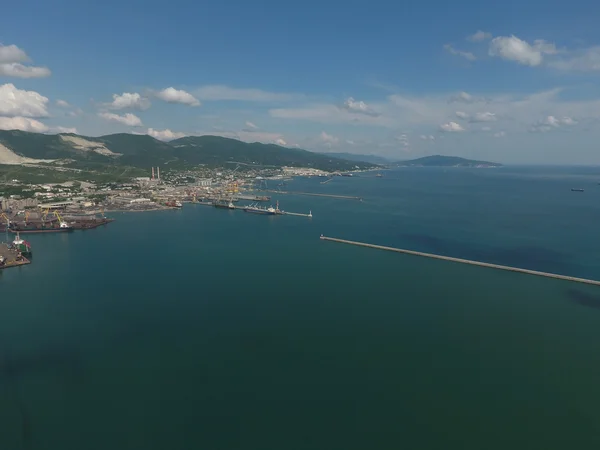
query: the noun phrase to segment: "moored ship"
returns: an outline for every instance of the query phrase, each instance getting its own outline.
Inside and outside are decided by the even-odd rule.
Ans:
[[[10,231],[14,233],[39,233],[62,232],[68,232],[73,231],[74,228],[66,223],[61,221],[57,225],[57,222],[53,222],[49,223],[45,222],[39,223],[34,223],[30,222],[23,225],[11,223]]]
[[[232,201],[226,202],[228,201],[221,200],[217,200],[213,202],[213,206],[217,208],[235,209],[235,206]]]
[[[30,243],[20,238],[19,232],[18,231],[16,237],[12,243],[13,247],[17,250],[23,255],[26,256],[31,256],[32,252]]]

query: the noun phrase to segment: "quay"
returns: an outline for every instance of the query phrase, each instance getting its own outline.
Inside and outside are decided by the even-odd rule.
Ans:
[[[289,191],[285,191],[267,190],[266,192],[278,193],[278,194],[301,195],[316,196],[333,198],[344,199],[357,200],[362,201],[361,197],[330,194],[312,193],[303,192]]]
[[[321,235],[320,239],[323,240],[364,247],[424,257],[459,263],[508,271],[556,279],[593,285],[600,286],[600,281],[569,276],[526,269],[489,263],[446,256],[415,251],[366,243],[335,238]]]
[[[32,262],[24,257],[16,250],[10,247],[4,243],[0,243],[0,270],[12,267],[17,267],[29,264]]]

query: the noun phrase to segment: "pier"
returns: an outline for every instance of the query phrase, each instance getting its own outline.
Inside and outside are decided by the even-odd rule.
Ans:
[[[29,264],[32,262],[24,257],[16,250],[10,247],[4,243],[0,243],[0,270],[12,267],[17,267]]]
[[[551,273],[489,263],[452,257],[409,250],[366,243],[335,238],[321,235],[320,239],[323,240],[364,247],[412,255],[447,261],[508,271],[568,281],[600,286],[600,281],[593,280]]]
[[[266,192],[279,193],[277,194],[299,195],[316,196],[334,198],[342,199],[357,200],[362,201],[361,197],[330,194],[312,193],[302,192],[288,191],[266,190]]]

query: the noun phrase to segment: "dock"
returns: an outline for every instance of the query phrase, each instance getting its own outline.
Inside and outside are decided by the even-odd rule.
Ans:
[[[360,242],[328,237],[321,235],[320,239],[322,240],[370,248],[412,255],[453,262],[507,271],[568,281],[592,285],[600,286],[600,281],[569,276],[527,269],[489,263],[452,257],[409,250]]]
[[[31,261],[24,257],[19,255],[19,254],[16,250],[11,248],[5,243],[0,243],[0,260],[4,261],[0,263],[0,270],[15,267],[26,265],[31,263]]]
[[[303,192],[289,191],[267,190],[265,192],[279,193],[277,194],[299,195],[316,196],[342,199],[357,200],[362,201],[361,197],[330,194],[313,193]]]

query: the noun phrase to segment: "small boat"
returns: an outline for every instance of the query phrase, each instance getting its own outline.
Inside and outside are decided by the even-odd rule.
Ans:
[[[584,192],[584,189],[580,188],[571,188],[571,191],[576,192]]]

